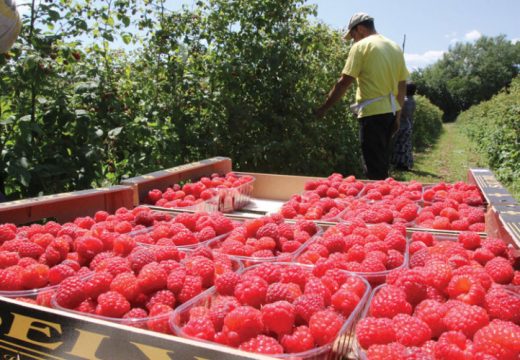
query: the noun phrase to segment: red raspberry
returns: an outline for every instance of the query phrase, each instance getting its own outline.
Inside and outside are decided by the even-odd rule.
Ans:
[[[486,291],[479,281],[473,277],[469,275],[455,275],[451,280],[446,290],[450,298],[459,300],[471,305],[479,305],[483,300]]]
[[[426,232],[414,232],[411,239],[412,243],[415,242],[422,242],[426,245],[428,246],[432,246],[434,242],[434,239],[433,234]]]
[[[87,298],[89,299],[84,300],[79,306],[74,309],[76,311],[77,311],[89,314],[96,314],[96,303],[93,299]]]
[[[48,283],[49,271],[49,267],[45,265],[41,264],[32,264],[23,269],[21,274],[22,286],[26,289],[33,289],[45,287]]]
[[[322,296],[315,294],[304,294],[295,299],[293,303],[295,307],[296,319],[297,323],[303,324],[307,324],[313,314],[325,308],[325,304]]]
[[[462,333],[457,331],[450,331],[442,334],[439,338],[435,347],[435,358],[440,360],[463,359],[469,359],[473,358],[472,353],[471,341]]]
[[[228,338],[230,342],[230,345],[235,344],[239,344],[258,335],[263,331],[264,327],[262,320],[262,315],[261,311],[250,306],[239,306],[226,315],[224,319],[224,331],[228,333]]]
[[[3,224],[1,225],[0,226],[0,244],[4,243],[6,241],[14,239],[16,236],[16,226],[13,224]]]
[[[60,264],[50,268],[48,276],[49,284],[51,285],[55,285],[60,283],[65,279],[71,276],[75,275],[75,273],[74,269],[69,266],[62,264]]]
[[[209,312],[209,317],[213,323],[217,331],[223,330],[222,329],[225,316],[229,313],[234,309],[240,306],[240,304],[236,298],[232,296],[217,296],[213,298]]]
[[[311,333],[309,328],[306,326],[299,326],[290,334],[283,335],[280,341],[286,353],[297,353],[306,351],[314,348],[314,339]]]
[[[57,304],[62,307],[70,309],[74,309],[82,302],[86,299],[87,295],[84,290],[84,283],[79,277],[75,276],[71,276],[62,281],[56,293],[55,299]]]
[[[394,282],[388,282],[398,287],[405,291],[407,300],[410,304],[415,305],[426,298],[426,285],[427,281],[422,272],[418,269],[406,269],[401,271]]]
[[[412,306],[406,301],[406,293],[402,289],[392,285],[388,285],[381,288],[375,295],[371,303],[369,313],[375,317],[385,317],[392,318],[399,313],[410,314],[412,313]]]
[[[387,344],[377,344],[370,347],[367,352],[367,358],[373,360],[399,359],[405,358],[405,348],[402,344],[395,342]]]
[[[137,277],[137,281],[139,288],[142,292],[146,294],[150,293],[154,291],[160,290],[165,288],[167,284],[167,274],[161,266],[157,262],[153,262],[144,266],[139,273]]]
[[[360,299],[358,295],[350,290],[345,288],[341,288],[332,296],[331,301],[333,308],[345,316],[347,319],[350,315],[356,308],[360,301]]]
[[[486,290],[489,289],[492,284],[493,280],[485,270],[485,269],[479,266],[463,266],[459,268],[454,270],[453,271],[453,276],[460,275],[468,275],[479,281],[480,283]]]
[[[325,345],[333,341],[337,336],[339,332],[345,321],[343,317],[339,314],[334,311],[330,310],[321,310],[312,315],[309,321],[309,328],[313,337],[314,337],[316,344],[320,346]]]
[[[95,272],[89,279],[85,281],[84,286],[84,290],[87,296],[95,301],[99,295],[110,290],[110,285],[113,279],[113,277],[110,273],[106,272]]]
[[[93,258],[97,254],[104,250],[104,245],[102,241],[98,238],[92,236],[83,236],[75,240],[75,249],[81,257],[88,260]]]
[[[366,349],[375,344],[387,344],[396,341],[396,334],[392,325],[392,320],[387,318],[380,318],[368,317],[360,320],[356,327],[356,336],[358,341],[362,348]]]
[[[486,271],[496,283],[505,284],[509,283],[513,280],[514,274],[514,270],[511,265],[509,261],[501,257],[497,257],[492,259],[486,263],[485,268]]]
[[[202,256],[194,256],[187,259],[184,263],[188,275],[199,276],[201,277],[203,287],[207,288],[213,285],[213,282],[215,270],[215,266],[212,260]]]
[[[255,238],[268,237],[269,237],[276,240],[279,236],[278,230],[278,226],[274,223],[268,223],[258,228]]]
[[[512,285],[519,286],[520,284],[520,271],[514,271],[514,277],[511,283]]]
[[[385,237],[384,242],[388,247],[389,249],[393,249],[399,251],[400,253],[404,253],[406,249],[407,242],[405,236],[395,231],[392,231]]]
[[[292,303],[292,302],[302,294],[300,287],[296,284],[292,283],[274,283],[269,285],[266,292],[265,301],[268,303],[276,302],[277,301],[284,300]],[[236,297],[236,290],[235,295]]]
[[[224,295],[233,295],[235,287],[239,281],[240,277],[236,272],[228,271],[223,274],[215,279],[215,286],[219,294]]]
[[[158,303],[166,305],[174,309],[176,301],[175,295],[170,291],[168,290],[161,290],[156,292],[152,295],[148,301],[145,306],[149,310],[156,304]]]
[[[465,334],[470,339],[476,331],[489,323],[489,318],[486,310],[476,305],[469,305],[462,303],[457,306],[450,308],[447,312],[443,319],[443,321],[448,331],[460,331]]]
[[[4,269],[10,266],[18,264],[19,259],[20,261],[20,257],[17,252],[7,251],[0,251],[0,269]]]
[[[239,281],[235,287],[234,294],[241,304],[248,305],[259,308],[266,300],[266,296],[268,292],[268,283],[262,278],[258,276],[254,275],[249,275],[251,276],[244,277]]]
[[[473,347],[475,352],[479,352],[491,355],[500,360],[518,359],[520,352],[520,326],[503,320],[493,320],[490,324],[482,328],[476,332],[473,338]]]
[[[157,261],[156,257],[154,253],[151,249],[147,248],[136,248],[134,252],[133,250],[127,258],[129,260],[131,269],[137,274],[145,265]]]
[[[326,306],[330,305],[331,299],[331,292],[327,286],[325,286],[320,278],[319,278],[314,277],[309,279],[305,285],[304,292],[304,294],[315,294],[321,296],[324,300]]]
[[[432,338],[437,338],[445,329],[444,325],[442,321],[448,309],[443,304],[438,301],[434,300],[426,299],[417,305],[414,311],[414,316],[420,319],[424,322],[430,327],[432,334]]]
[[[136,276],[131,272],[124,272],[126,273],[121,273],[115,276],[110,285],[110,290],[118,292],[124,296],[127,300],[132,302],[136,300],[140,292],[140,290]]]
[[[185,268],[181,267],[171,271],[168,275],[167,282],[167,288],[175,294],[178,294],[181,290],[184,284],[186,276],[186,272]]]
[[[477,249],[480,245],[481,241],[480,237],[478,233],[472,232],[463,232],[458,235],[458,241],[463,244],[464,248],[469,250],[473,250]]]
[[[15,265],[6,269],[0,271],[0,290],[5,291],[13,291],[22,290],[23,288],[22,284],[21,267]]]
[[[205,317],[195,317],[197,318],[192,318],[184,325],[182,329],[185,334],[191,337],[209,341],[213,341],[215,334],[215,330],[214,326],[212,322],[209,318]]]
[[[268,354],[279,354],[283,353],[284,349],[277,340],[269,336],[263,335],[259,335],[240,344],[239,349],[245,351],[257,353]]]
[[[38,257],[43,254],[45,250],[40,246],[32,242],[28,241],[19,241],[19,243],[17,249],[16,249],[18,253],[21,258],[26,257],[30,257],[36,259],[40,258]]]
[[[425,342],[431,339],[431,330],[427,323],[426,323],[419,318],[406,314],[397,314],[392,320],[392,325],[396,334],[397,340],[400,343],[406,346],[421,346]]]
[[[279,301],[264,305],[261,310],[262,314],[262,320],[267,330],[275,333],[280,336],[286,334],[290,333],[293,328],[295,321],[295,306],[290,303],[286,301]]]
[[[96,314],[102,316],[117,318],[121,317],[130,310],[131,307],[130,304],[124,296],[119,293],[115,291],[109,291],[99,295],[97,301]]]
[[[171,329],[169,324],[169,320],[172,310],[169,306],[159,303],[155,303],[157,304],[153,305],[149,312],[149,318],[146,324],[149,329],[158,332],[167,334],[171,334]]]
[[[148,317],[148,315],[147,311],[141,308],[133,308],[125,314],[122,318],[122,319],[126,319],[126,321],[124,320],[120,323],[130,326],[141,328],[146,328],[146,326],[143,322],[143,318],[144,319]]]
[[[485,296],[484,307],[487,311],[491,319],[497,319],[510,321],[520,326],[520,293],[500,286],[493,286]]]
[[[213,227],[215,231],[217,236],[219,235],[226,234],[232,231],[235,227],[231,219],[228,218],[219,214],[213,214],[211,215],[213,223]]]
[[[118,255],[125,256],[131,253],[131,251],[135,248],[136,244],[136,243],[135,239],[126,234],[122,234],[118,236],[113,240],[113,249],[114,253]]]
[[[494,258],[495,258],[495,256],[492,251],[486,248],[477,248],[473,253],[473,259],[483,265],[484,265],[489,261]]]
[[[481,246],[486,249],[490,250],[496,256],[500,256],[504,254],[506,250],[507,246],[504,242],[504,241],[498,238],[495,238],[489,237],[487,238],[482,240],[481,242]]]
[[[193,276],[187,275],[181,290],[180,291],[177,296],[178,303],[183,303],[191,299],[199,294],[203,291],[202,282],[201,278],[197,276]]]

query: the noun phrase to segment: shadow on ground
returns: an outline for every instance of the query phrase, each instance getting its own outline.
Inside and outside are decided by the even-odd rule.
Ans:
[[[411,177],[406,175],[409,174],[413,175],[413,177],[430,177],[434,179],[439,179],[441,181],[442,177],[436,174],[425,171],[417,170],[413,169],[406,172],[402,171],[394,170],[391,172],[393,173],[393,177],[395,180],[406,181]]]

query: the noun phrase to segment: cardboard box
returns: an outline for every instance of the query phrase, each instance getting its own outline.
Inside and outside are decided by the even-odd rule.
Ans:
[[[476,168],[468,170],[468,182],[477,185],[490,206],[495,205],[499,205],[518,204],[518,202],[496,178],[492,172],[488,169],[481,169]]]

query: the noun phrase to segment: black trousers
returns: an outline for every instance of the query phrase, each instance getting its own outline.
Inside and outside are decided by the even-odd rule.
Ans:
[[[388,177],[389,163],[391,152],[391,140],[392,130],[396,117],[391,113],[387,113],[364,117],[360,119],[360,140],[366,174],[368,179],[377,180],[385,179]]]

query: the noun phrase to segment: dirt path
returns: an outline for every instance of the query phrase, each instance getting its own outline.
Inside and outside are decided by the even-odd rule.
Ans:
[[[478,167],[486,167],[486,161],[472,149],[472,145],[466,136],[461,130],[459,125],[455,123],[448,123],[443,125],[443,131],[439,139],[435,145],[424,152],[418,154],[414,154],[415,165],[412,171],[408,172],[393,171],[390,175],[399,180],[409,180],[414,179],[423,182],[435,182],[444,181],[448,182],[465,181],[468,169]]]

